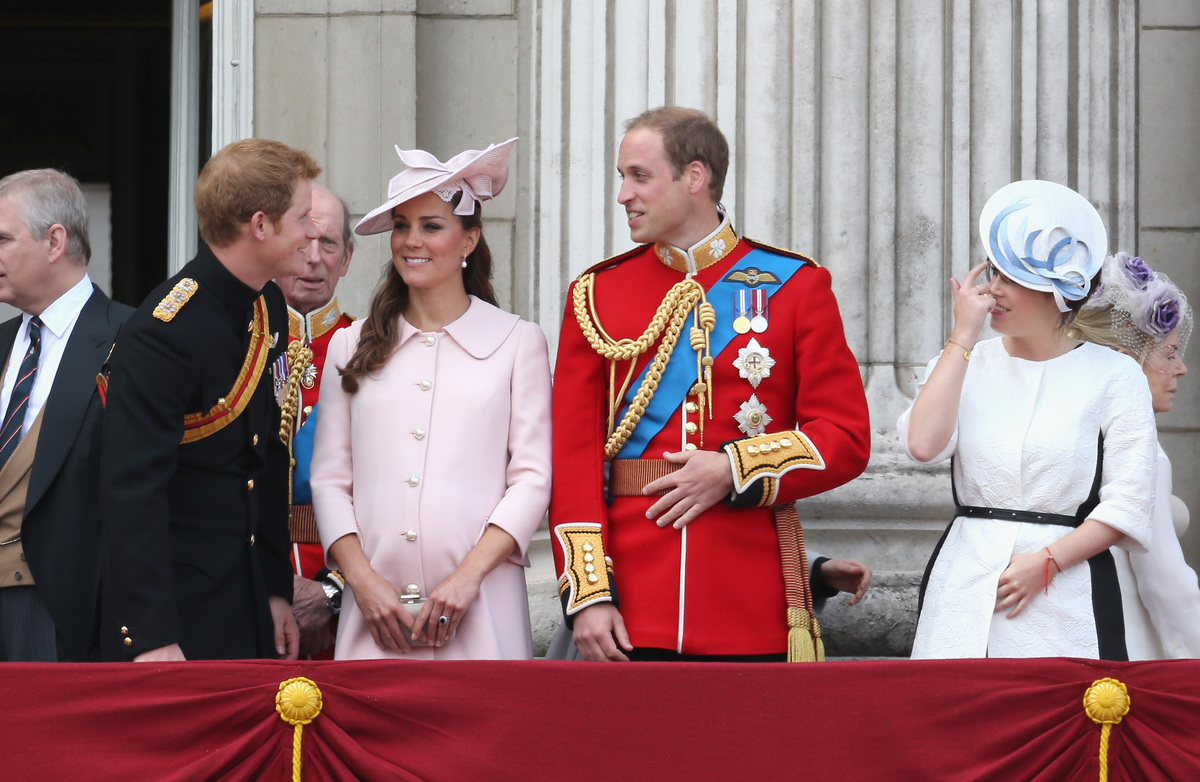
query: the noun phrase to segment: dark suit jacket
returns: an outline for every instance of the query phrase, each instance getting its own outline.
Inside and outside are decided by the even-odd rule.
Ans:
[[[132,308],[113,302],[96,286],[81,311],[66,346],[42,415],[43,419],[29,481],[21,535],[27,563],[33,575],[37,591],[55,623],[61,655],[73,661],[97,658],[96,615],[99,590],[100,522],[98,508],[99,444],[103,409],[95,380],[123,323],[133,312]],[[0,325],[0,352],[12,345],[22,320],[19,316]]]
[[[235,278],[203,244],[196,259],[153,291],[126,325],[112,355],[102,446],[101,512],[106,558],[102,595],[101,648],[105,660],[127,660],[143,652],[177,642],[188,659],[231,659],[275,656],[268,595],[292,598],[288,532],[288,452],[280,438],[280,409],[275,397],[273,364],[287,348],[288,324],[282,291],[272,282],[261,292],[267,304],[270,347],[258,385],[239,416],[223,428],[184,444],[185,415],[209,411],[235,387],[251,344],[254,304],[260,294]],[[194,281],[179,290],[180,304],[166,320],[153,314],[172,291],[185,278]]]

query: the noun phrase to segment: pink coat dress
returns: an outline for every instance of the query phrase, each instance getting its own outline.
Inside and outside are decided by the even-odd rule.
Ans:
[[[484,578],[477,599],[462,619],[455,638],[440,649],[418,647],[404,656],[377,647],[349,589],[345,593],[335,648],[335,659],[397,658],[414,659],[526,659],[533,656],[524,569],[528,565],[527,548],[548,507],[551,477],[551,383],[546,340],[539,327],[473,297],[466,313],[439,333],[423,333],[402,320],[398,347],[382,370],[360,382],[358,393],[346,395],[335,370],[322,373],[311,481],[315,515],[330,568],[329,545],[346,534],[358,534],[365,553],[375,570],[403,591],[415,585],[425,597],[449,576],[480,538],[489,523],[502,528],[518,542],[519,551]],[[361,320],[334,335],[328,349],[327,368],[344,366],[355,348],[362,326]]]

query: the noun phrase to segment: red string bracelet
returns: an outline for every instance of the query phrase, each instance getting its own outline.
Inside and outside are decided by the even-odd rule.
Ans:
[[[1048,546],[1045,549],[1047,556],[1044,563],[1043,572],[1042,584],[1044,592],[1047,595],[1052,582],[1052,577],[1050,573],[1050,566],[1053,562],[1057,575],[1061,570]]]

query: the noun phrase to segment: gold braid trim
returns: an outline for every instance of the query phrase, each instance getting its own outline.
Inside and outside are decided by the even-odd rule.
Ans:
[[[292,444],[295,432],[294,424],[299,410],[301,398],[301,381],[305,370],[313,357],[313,351],[300,340],[289,341],[287,349],[289,371],[287,382],[287,395],[281,407],[281,420],[279,434],[281,440],[287,448],[289,455],[288,478],[288,493],[289,509],[292,508],[293,477],[296,461],[292,451]],[[291,519],[289,510],[289,524]]]
[[[294,782],[302,782],[302,738],[303,726],[312,722],[320,715],[323,709],[323,695],[318,686],[310,679],[303,677],[296,677],[280,683],[275,699],[276,708],[282,720],[293,726],[291,778]]]
[[[610,362],[609,399],[609,436],[605,446],[605,461],[611,461],[629,438],[655,393],[664,370],[674,350],[688,315],[696,310],[696,324],[689,335],[689,342],[698,352],[697,383],[692,390],[701,395],[707,390],[711,401],[711,357],[708,353],[709,335],[715,323],[715,313],[706,300],[704,288],[692,278],[683,279],[668,291],[647,328],[636,340],[625,339],[615,340],[604,331],[596,312],[593,294],[594,274],[587,272],[578,278],[572,294],[574,314],[584,336],[593,350]],[[636,359],[648,351],[661,336],[662,340],[641,385],[619,425],[614,425],[616,412],[632,378]],[[629,360],[630,364],[624,383],[618,391],[615,381],[616,363]]]

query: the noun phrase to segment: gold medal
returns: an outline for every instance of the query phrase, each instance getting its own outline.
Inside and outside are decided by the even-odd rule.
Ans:
[[[749,310],[747,299],[747,292],[745,288],[738,288],[735,304],[735,318],[732,325],[736,333],[741,334],[745,334],[749,332],[751,328],[751,322],[748,316]]]
[[[751,329],[751,320],[744,315],[739,315],[733,322],[733,329],[739,334],[747,334]]]

